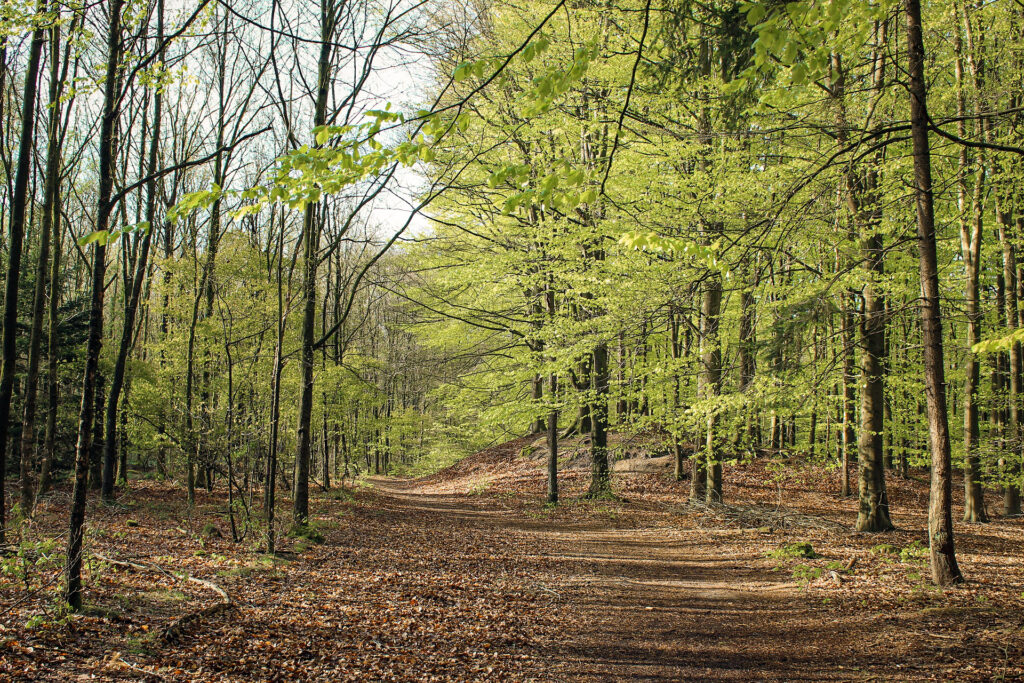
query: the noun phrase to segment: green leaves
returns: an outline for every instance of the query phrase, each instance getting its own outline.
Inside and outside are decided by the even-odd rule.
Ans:
[[[593,60],[597,59],[600,53],[600,43],[594,38],[575,51],[572,60],[566,68],[548,67],[531,80],[532,88],[525,95],[526,105],[523,110],[523,116],[533,117],[548,111],[556,99],[566,93],[578,83],[588,71]]]
[[[683,238],[663,236],[654,232],[644,231],[631,231],[623,234],[619,240],[620,246],[637,250],[666,254],[678,257],[686,258],[703,265],[710,269],[724,273],[728,272],[727,264],[719,260],[718,255],[720,248],[720,243],[716,242],[710,245],[703,245],[691,240]]]
[[[1015,344],[1024,343],[1024,328],[1019,328],[1003,336],[986,339],[973,345],[971,348],[972,353],[981,355],[983,354],[1007,351]]]
[[[216,201],[224,197],[225,193],[215,182],[209,190],[203,190],[185,194],[180,201],[167,212],[167,220],[173,223],[177,223],[181,218],[201,208],[209,208]]]
[[[741,80],[750,80],[756,73],[779,70],[786,74],[789,84],[798,86],[827,76],[832,53],[842,54],[865,44],[870,38],[874,22],[887,15],[896,0],[862,3],[849,0],[799,0],[781,4],[767,0],[753,0],[741,4],[741,11],[745,12],[749,24],[754,27],[758,37],[754,44],[754,58],[751,68],[741,76]]]
[[[597,189],[592,187],[584,189],[590,179],[584,170],[575,167],[566,160],[562,160],[551,167],[541,176],[537,167],[527,164],[519,164],[506,166],[491,174],[488,178],[487,185],[493,189],[505,183],[520,191],[506,198],[502,206],[502,213],[506,215],[514,213],[521,207],[537,206],[542,209],[551,208],[561,211],[570,211],[585,203],[594,202],[597,198]]]
[[[77,242],[79,246],[83,246],[95,245],[104,246],[121,237],[138,232],[147,232],[151,227],[149,221],[143,221],[137,224],[126,226],[117,230],[106,230],[94,231],[78,239]]]

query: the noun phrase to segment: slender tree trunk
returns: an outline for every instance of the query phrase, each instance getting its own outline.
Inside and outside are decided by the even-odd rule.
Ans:
[[[101,484],[103,447],[105,443],[104,434],[103,408],[106,383],[106,376],[98,369],[96,379],[95,402],[93,414],[93,438],[90,459],[89,488],[94,489],[99,489]]]
[[[741,392],[747,393],[752,386],[755,378],[756,368],[755,352],[756,348],[756,307],[753,289],[756,285],[756,274],[750,273],[740,296],[741,311],[739,325],[739,353],[740,377],[739,388]],[[743,433],[739,445],[755,450],[759,439],[757,421],[751,408],[747,408],[742,429]]]
[[[1021,344],[1014,342],[1007,355],[1008,365],[1005,369],[1009,391],[1003,447],[1011,453],[1009,458],[999,458],[1004,482],[1003,512],[1007,515],[1019,514],[1021,510],[1019,478],[1020,457],[1024,449],[1020,411],[1022,375],[1024,368]],[[1005,320],[1011,332],[1021,325],[1020,301],[1021,297],[1020,271],[1016,258],[1016,242],[1019,238],[1019,231],[1015,228],[1008,191],[997,186],[993,192],[997,229],[1002,249],[1003,262],[1002,283],[1005,288],[1005,302],[1000,298],[999,303],[1005,304]],[[967,42],[965,54],[971,71],[974,84],[974,110],[980,121],[985,142],[994,143],[991,118],[987,114],[990,108],[984,97],[985,90],[982,67],[983,54],[975,43],[969,5],[964,4],[963,26]],[[978,172],[990,178],[999,176],[998,155],[992,155],[988,167]],[[986,158],[980,153],[979,159]]]
[[[595,348],[593,354],[593,379],[595,394],[595,400],[591,407],[591,416],[592,430],[591,435],[592,473],[589,494],[592,498],[610,494],[611,488],[610,484],[607,439],[609,396],[608,348],[606,342],[601,342]]]
[[[543,395],[544,377],[537,373],[531,381],[531,390],[532,398],[538,411],[543,401]],[[538,415],[531,425],[531,434],[539,434],[545,431],[545,422],[543,417]]]
[[[691,470],[690,493],[689,499],[693,503],[703,503],[706,497],[707,477],[706,452],[698,446],[691,458]],[[706,343],[706,305],[702,302],[707,292],[701,292],[702,301],[698,329],[699,333],[698,346],[702,353]],[[697,379],[697,395],[698,401],[707,401],[708,391],[706,384],[706,368],[703,364]]]
[[[86,495],[90,455],[92,448],[94,412],[97,373],[102,342],[103,306],[106,258],[106,243],[101,239],[94,246],[92,267],[89,327],[83,383],[82,402],[79,416],[74,485],[70,510],[68,546],[66,557],[64,598],[74,612],[82,609],[82,591],[81,574]],[[114,176],[115,146],[114,133],[118,116],[118,69],[120,64],[122,0],[110,0],[108,7],[107,61],[99,144],[98,189],[96,231],[106,231],[109,224]]]
[[[547,422],[548,459],[547,468],[547,503],[553,505],[558,503],[558,419],[557,392],[558,388],[557,374],[553,369],[549,375],[549,400],[550,404]],[[549,278],[545,299],[549,319],[553,322],[556,310],[555,293]]]
[[[557,394],[557,376],[553,371],[548,377],[550,409],[548,413],[547,426],[548,459],[547,464],[547,503],[553,505],[558,504],[558,410],[555,402]]]
[[[706,403],[710,403],[719,393],[721,381],[721,346],[719,336],[719,323],[722,294],[722,286],[720,278],[716,275],[708,276],[704,293],[702,322],[703,366],[704,391],[702,397]],[[717,407],[709,404],[706,422],[706,437],[705,450],[707,483],[705,494],[707,503],[717,503],[722,501],[722,459],[717,447]]]
[[[670,350],[674,365],[672,370],[673,390],[672,416],[675,418],[681,414],[681,379],[680,374],[681,352],[679,314],[674,307],[669,308]],[[685,460],[682,430],[677,420],[673,418],[671,431],[673,440],[674,468],[674,478],[678,481],[685,479]]]
[[[264,482],[264,511],[266,530],[265,542],[266,552],[272,556],[275,552],[276,537],[275,520],[275,500],[280,412],[280,386],[282,371],[282,350],[284,339],[284,301],[282,275],[283,268],[285,219],[282,213],[280,221],[280,230],[277,247],[277,276],[276,280],[277,300],[276,335],[272,384],[270,427],[270,436]]]
[[[128,481],[128,451],[127,428],[127,412],[123,405],[119,413],[119,427],[117,431],[118,455],[119,463],[117,480],[119,485],[126,486]],[[124,391],[126,403],[127,398],[130,393],[130,384],[126,384]]]
[[[964,475],[965,501],[964,522],[987,522],[981,480],[980,461],[977,450],[980,438],[978,392],[980,381],[980,364],[978,356],[972,350],[973,346],[981,341],[982,312],[980,298],[980,267],[983,220],[982,193],[985,174],[976,171],[971,203],[973,222],[968,228],[967,213],[967,178],[969,171],[967,147],[960,145],[957,178],[961,250],[965,271],[965,299],[968,353],[965,364],[964,405]],[[955,65],[958,135],[966,139],[966,100],[963,88],[964,72],[963,44],[960,25],[953,27],[953,43],[956,56]],[[983,152],[978,151],[978,169],[985,167]]]
[[[925,53],[922,33],[920,0],[906,0],[907,54],[917,216],[919,265],[922,293],[920,310],[925,371],[925,390],[927,402],[932,465],[928,522],[932,576],[935,583],[941,586],[962,582],[963,578],[956,560],[952,522],[950,437],[948,429],[944,369],[942,328],[928,129],[928,116],[924,70]]]
[[[45,28],[41,25],[33,31],[24,85],[21,120],[22,124],[9,224],[7,273],[5,283],[2,346],[2,363],[0,367],[0,544],[6,539],[6,484],[7,452],[15,374],[18,295],[21,270],[21,260],[25,230],[25,216],[32,165],[35,125],[35,108],[42,49],[46,36]],[[43,11],[45,4],[40,2],[38,9]],[[31,502],[31,491],[27,498]]]
[[[856,395],[855,391],[856,381],[854,355],[855,344],[854,319],[852,309],[853,303],[849,294],[843,296],[844,308],[842,315],[843,371],[843,395],[841,443],[841,496],[848,497],[852,494],[850,479],[850,457],[855,445],[855,432],[854,428]]]
[[[155,215],[155,208],[157,187],[155,175],[159,161],[159,144],[161,131],[162,91],[157,87],[154,97],[154,110],[150,144],[147,174],[150,178],[147,184],[145,218],[147,224],[138,254],[134,276],[130,284],[131,288],[124,310],[122,334],[112,375],[105,416],[106,436],[103,453],[102,498],[108,502],[113,500],[115,485],[117,442],[124,438],[123,433],[117,439],[117,423],[121,394],[124,384],[127,361],[135,339],[135,321],[147,268]],[[163,0],[157,0],[157,46],[163,45]]]
[[[876,157],[867,170],[862,172],[852,166],[847,169],[844,180],[844,195],[856,229],[855,234],[861,243],[861,257],[866,267],[867,275],[861,294],[863,305],[859,318],[861,411],[858,448],[858,489],[859,507],[856,527],[858,531],[886,531],[892,529],[885,480],[884,427],[884,372],[886,311],[884,299],[880,291],[880,283],[884,277],[884,243],[879,229],[882,217],[878,194],[878,165],[882,160]],[[837,106],[837,137],[840,143],[846,143],[848,126],[846,117],[844,69],[839,55],[832,55],[833,91]],[[884,51],[886,40],[885,22],[875,25],[875,48],[873,52],[873,89],[879,97],[884,90]],[[852,422],[852,414],[843,418]],[[852,413],[852,404],[846,407]]]
[[[51,482],[51,471],[56,449],[56,426],[59,403],[58,361],[59,343],[58,317],[59,299],[59,286],[61,267],[61,239],[59,203],[59,196],[54,196],[54,224],[53,257],[51,261],[49,292],[47,342],[47,393],[48,401],[43,454],[38,487],[38,495],[45,494],[49,489]]]
[[[25,392],[21,440],[21,505],[26,514],[31,512],[34,501],[34,483],[32,479],[35,456],[35,423],[37,408],[38,378],[41,355],[43,322],[51,247],[51,236],[57,232],[55,226],[59,226],[59,219],[56,214],[61,165],[61,143],[59,135],[61,112],[60,99],[61,93],[59,73],[59,45],[53,34],[60,29],[55,25],[51,30],[50,53],[49,115],[47,131],[47,158],[45,174],[44,201],[32,312],[32,320],[29,347],[29,360],[25,383]],[[51,289],[50,296],[55,297],[56,291]],[[49,464],[45,473],[49,478]]]
[[[309,470],[311,450],[311,430],[313,391],[313,345],[315,341],[315,323],[317,283],[317,260],[319,256],[319,219],[314,203],[306,207],[303,226],[303,259],[304,263],[303,294],[303,316],[300,358],[301,374],[299,413],[293,506],[293,523],[296,527],[305,525],[309,515]],[[318,69],[318,82],[314,116],[314,126],[323,126],[326,122],[331,80],[331,56],[333,52],[331,41],[334,31],[334,14],[329,0],[321,0],[321,36]]]
[[[51,141],[55,139],[57,147],[48,145],[47,184],[44,210],[52,215],[53,251],[50,268],[47,337],[47,411],[43,457],[40,469],[38,496],[49,491],[51,480],[51,469],[55,458],[57,418],[59,397],[58,356],[59,337],[58,320],[62,244],[61,233],[61,204],[59,171],[61,167],[62,150],[59,146],[62,141],[57,128],[52,128],[49,132]],[[52,99],[50,125],[59,127],[60,98],[63,90],[62,84],[63,78],[55,75],[55,57],[61,43],[61,22],[56,20],[50,30],[51,60],[51,78],[57,82],[57,97]],[[64,53],[64,76],[67,72],[67,63],[71,53],[70,49]],[[54,158],[57,162],[58,173],[51,174],[50,165]],[[58,11],[56,19],[61,18]]]

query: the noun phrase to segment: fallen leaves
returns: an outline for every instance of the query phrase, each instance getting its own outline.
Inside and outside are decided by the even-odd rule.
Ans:
[[[204,494],[194,514],[187,516],[182,494],[167,484],[138,483],[123,509],[95,509],[91,551],[166,568],[172,575],[93,565],[88,584],[89,609],[65,627],[25,629],[26,618],[46,606],[42,598],[28,601],[0,617],[0,677],[19,680],[306,681],[423,680],[427,681],[741,677],[754,670],[759,678],[961,678],[978,680],[1023,675],[1024,576],[1021,520],[997,520],[987,526],[958,526],[958,542],[969,585],[949,592],[932,590],[915,551],[903,552],[921,538],[920,483],[894,480],[889,488],[897,521],[908,529],[879,536],[848,532],[854,503],[833,496],[831,473],[810,469],[800,485],[784,490],[787,514],[772,517],[774,527],[761,525],[761,509],[777,508],[779,486],[767,483],[762,463],[726,469],[727,497],[743,514],[685,506],[686,485],[645,474],[615,480],[621,500],[589,501],[578,498],[588,482],[585,470],[567,469],[562,476],[563,504],[554,510],[542,505],[543,472],[517,441],[472,457],[448,471],[416,483],[386,480],[338,501],[326,495],[314,502],[325,543],[270,559],[244,544],[200,533],[204,525],[218,522],[224,500]],[[206,615],[169,644],[153,638],[162,625],[203,609],[212,599],[207,587],[178,580],[184,574],[222,586],[237,604],[233,612]],[[820,557],[767,558],[773,548],[809,542]],[[56,533],[63,522],[60,505],[43,506],[37,528]],[[2,608],[20,599],[15,586],[2,585]],[[483,475],[487,490],[471,492]],[[140,523],[123,534],[128,518]],[[885,542],[894,552],[872,551]]]

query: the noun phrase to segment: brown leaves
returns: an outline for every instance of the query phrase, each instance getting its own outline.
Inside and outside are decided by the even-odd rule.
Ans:
[[[90,610],[67,627],[24,629],[24,621],[43,606],[31,601],[0,619],[0,677],[51,680],[83,679],[196,681],[531,680],[725,677],[729,672],[758,671],[759,677],[779,679],[841,677],[984,679],[1022,674],[1021,639],[1024,575],[1019,559],[1023,536],[1019,519],[957,528],[961,560],[972,583],[947,593],[927,588],[927,574],[914,554],[872,550],[882,542],[902,550],[921,537],[923,510],[914,509],[922,483],[892,482],[894,514],[904,530],[874,537],[834,528],[852,522],[854,502],[835,498],[831,472],[812,469],[782,490],[786,511],[831,520],[831,526],[746,528],[743,519],[685,506],[686,485],[648,474],[615,479],[619,501],[582,501],[589,474],[582,468],[563,472],[563,504],[553,510],[542,505],[543,471],[514,441],[423,482],[382,481],[345,503],[324,497],[313,502],[326,543],[273,559],[224,539],[201,537],[202,525],[215,520],[225,501],[218,496],[202,499],[195,514],[187,516],[180,491],[159,483],[135,490],[126,510],[98,510],[90,550],[165,567],[222,585],[239,606],[233,612],[207,615],[166,644],[153,637],[163,626],[210,603],[210,591],[173,576],[95,566],[88,583]],[[781,488],[768,482],[762,463],[726,469],[726,500],[755,509],[777,507]],[[765,552],[797,541],[811,543],[821,558],[768,559]],[[43,509],[38,523],[55,531],[63,525],[61,508]],[[484,474],[490,483],[486,490],[468,493]],[[11,585],[2,586],[5,604],[17,597]],[[129,513],[140,525],[123,533]]]

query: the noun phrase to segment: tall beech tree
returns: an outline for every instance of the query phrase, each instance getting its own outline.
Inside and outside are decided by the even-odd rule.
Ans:
[[[931,483],[928,522],[932,577],[937,585],[946,585],[963,581],[956,558],[953,534],[951,493],[952,481],[941,317],[929,135],[929,120],[924,68],[925,56],[919,0],[906,0],[905,11],[910,105],[917,221],[919,266],[922,291],[920,308],[925,368],[925,381],[931,451]]]

